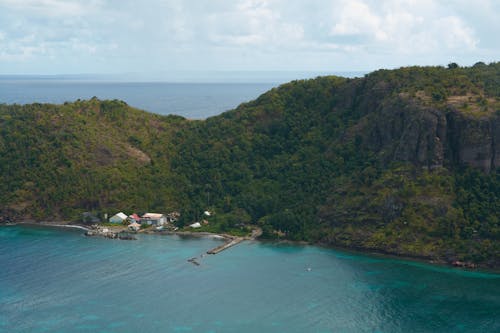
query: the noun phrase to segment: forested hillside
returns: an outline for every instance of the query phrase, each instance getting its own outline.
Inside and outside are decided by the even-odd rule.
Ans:
[[[378,71],[357,79],[325,77],[282,85],[233,110],[203,121],[193,121],[174,116],[163,117],[134,109],[119,101],[101,101],[94,99],[59,105],[0,105],[0,214],[5,219],[45,219],[78,220],[83,211],[108,212],[181,211],[180,225],[197,220],[201,211],[208,209],[215,212],[210,228],[225,231],[247,224],[260,224],[266,238],[283,238],[449,261],[462,260],[493,266],[500,266],[500,227],[498,219],[500,204],[500,97],[500,62],[488,65],[479,63],[470,68],[414,67]]]

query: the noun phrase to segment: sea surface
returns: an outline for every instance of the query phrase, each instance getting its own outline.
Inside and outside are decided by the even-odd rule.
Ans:
[[[191,119],[204,119],[235,108],[240,104],[254,99],[268,90],[278,85],[277,83],[176,83],[154,82],[108,82],[84,80],[37,78],[0,77],[0,103],[11,104],[50,103],[58,104],[74,101],[78,99],[86,100],[95,96],[101,99],[118,99],[123,100],[132,106],[151,112],[164,115],[173,114],[182,116]]]
[[[500,332],[500,275],[435,266],[410,261],[356,254],[309,246],[280,245],[272,243],[244,242],[215,256],[200,256],[207,250],[219,244],[219,240],[211,238],[183,238],[176,236],[142,235],[135,242],[84,237],[82,231],[48,227],[0,226],[0,332],[303,332]],[[199,267],[186,260],[198,256]]]

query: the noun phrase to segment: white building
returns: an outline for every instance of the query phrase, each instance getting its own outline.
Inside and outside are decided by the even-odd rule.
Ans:
[[[145,213],[141,218],[141,224],[144,223],[150,225],[154,225],[161,226],[167,223],[167,218],[164,214],[156,213]]]
[[[127,214],[126,216],[123,212],[119,212],[110,218],[109,221],[111,223],[121,223],[127,219]]]

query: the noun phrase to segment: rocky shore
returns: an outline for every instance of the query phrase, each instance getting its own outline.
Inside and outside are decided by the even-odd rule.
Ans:
[[[85,236],[91,236],[89,237],[98,236],[103,237],[111,239],[130,240],[136,240],[137,238],[133,236],[133,235],[122,228],[121,228],[117,231],[111,230],[110,228],[101,226],[99,225],[92,225],[90,229],[89,229],[85,232]]]

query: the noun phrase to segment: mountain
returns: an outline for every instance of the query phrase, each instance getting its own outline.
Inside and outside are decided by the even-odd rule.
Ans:
[[[236,109],[202,121],[189,120],[176,116],[159,116],[132,108],[120,101],[102,101],[95,99],[63,104],[0,105],[0,214],[6,219],[79,219],[83,211],[108,212],[181,211],[180,226],[200,218],[200,212],[209,209],[216,213],[210,221],[210,230],[235,231],[248,224],[260,224],[266,238],[283,238],[450,262],[459,260],[492,267],[500,266],[500,227],[497,213],[500,207],[500,87],[500,63],[478,63],[471,67],[410,67],[393,70],[379,70],[361,78],[321,77],[311,80],[294,81],[273,89]]]

